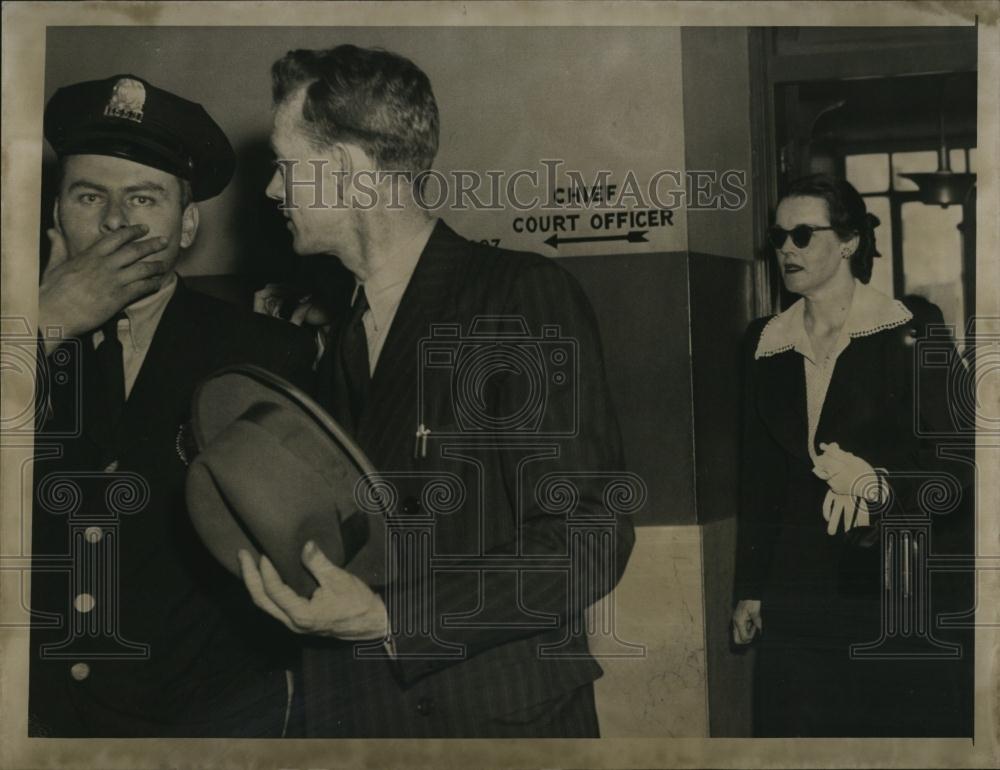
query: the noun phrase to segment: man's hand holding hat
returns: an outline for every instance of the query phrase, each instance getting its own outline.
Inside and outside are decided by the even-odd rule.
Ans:
[[[303,598],[285,583],[266,556],[261,556],[259,568],[247,551],[241,550],[238,556],[244,582],[255,604],[278,620],[295,633],[328,636],[350,641],[386,638],[389,632],[388,614],[382,599],[361,579],[332,563],[312,541],[305,543],[302,553],[302,562],[319,584],[309,599]]]
[[[50,229],[47,233],[51,243],[50,259],[39,288],[39,328],[55,326],[60,328],[63,337],[73,337],[97,328],[124,307],[159,288],[165,274],[166,264],[155,261],[144,261],[144,257],[163,250],[168,245],[164,237],[143,239],[149,230],[145,225],[131,225],[119,229],[101,238],[81,253],[70,256],[65,240],[57,229]],[[46,352],[51,352],[62,340],[46,337]]]

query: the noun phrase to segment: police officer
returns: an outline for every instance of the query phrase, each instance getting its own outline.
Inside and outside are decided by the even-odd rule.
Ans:
[[[222,192],[234,172],[235,156],[225,133],[201,106],[128,74],[61,87],[47,104],[43,132],[60,160],[49,260],[38,293],[45,420],[37,429],[33,523],[33,618],[29,703],[31,735],[68,737],[209,736],[278,736],[284,732],[290,698],[284,630],[255,613],[238,580],[217,565],[196,537],[189,520],[182,492],[187,460],[183,429],[196,383],[222,366],[252,362],[307,386],[315,351],[311,339],[298,329],[194,292],[174,271],[182,252],[195,241],[199,224],[198,203]]]

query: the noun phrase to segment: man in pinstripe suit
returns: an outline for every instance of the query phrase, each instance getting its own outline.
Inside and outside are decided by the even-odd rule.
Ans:
[[[608,483],[624,473],[618,426],[610,404],[595,317],[579,286],[560,266],[538,255],[510,252],[467,241],[421,207],[413,176],[430,168],[438,145],[438,111],[428,78],[412,62],[392,53],[344,45],[326,51],[291,51],[272,68],[275,108],[272,144],[279,161],[267,194],[282,204],[296,253],[334,255],[355,279],[331,304],[329,344],[320,365],[321,402],[347,427],[391,488],[389,584],[374,590],[330,561],[309,542],[302,557],[320,585],[310,598],[298,596],[282,582],[270,562],[239,554],[245,582],[256,604],[303,636],[304,733],[322,737],[597,737],[592,681],[603,673],[589,652],[582,617],[587,606],[615,587],[635,541],[631,522],[607,510]]]

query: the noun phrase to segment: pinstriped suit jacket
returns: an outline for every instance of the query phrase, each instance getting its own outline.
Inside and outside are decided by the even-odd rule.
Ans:
[[[547,705],[602,675],[590,654],[580,618],[585,606],[609,591],[620,579],[635,539],[631,522],[606,510],[603,500],[609,477],[623,470],[621,442],[606,383],[596,319],[576,280],[555,263],[537,255],[499,250],[465,240],[439,221],[422,255],[399,306],[373,376],[369,397],[353,434],[376,468],[394,488],[396,505],[389,522],[397,577],[383,592],[392,619],[396,660],[388,658],[381,643],[366,646],[320,639],[307,640],[303,663],[306,733],[311,736],[451,737],[546,733],[546,722],[558,718]],[[337,418],[350,421],[343,406],[321,392],[320,399]],[[329,353],[320,368],[320,389],[333,376]],[[430,430],[424,454],[414,436],[420,423]],[[504,322],[482,322],[484,316],[504,316]]]

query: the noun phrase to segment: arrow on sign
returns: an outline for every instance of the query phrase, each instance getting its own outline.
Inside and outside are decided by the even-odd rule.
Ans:
[[[568,237],[560,238],[556,233],[543,242],[557,250],[560,244],[613,241],[626,241],[632,243],[648,242],[646,235],[647,231],[631,231],[625,235],[592,236],[576,237]]]

